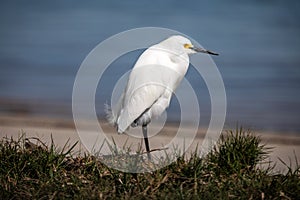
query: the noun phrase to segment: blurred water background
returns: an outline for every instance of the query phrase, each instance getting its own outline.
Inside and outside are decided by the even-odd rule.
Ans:
[[[227,94],[227,117],[225,127],[235,126],[237,123],[260,130],[300,133],[300,19],[300,2],[296,0],[261,0],[239,1],[235,0],[221,1],[175,1],[171,0],[159,1],[103,1],[55,0],[49,1],[29,0],[25,1],[7,0],[0,0],[0,114],[4,115],[13,113],[72,118],[72,88],[76,73],[85,57],[98,43],[115,34],[133,28],[149,26],[170,28],[181,32],[195,39],[204,47],[218,52],[221,56],[213,57],[223,78]],[[106,73],[106,77],[99,86],[96,96],[97,110],[99,117],[103,117],[103,104],[110,100],[112,90],[116,81],[120,76],[131,68],[141,51],[136,51],[123,56],[113,63]],[[210,99],[204,82],[192,67],[186,76],[196,91],[200,102],[201,116],[201,126],[207,126],[210,116]],[[175,97],[168,111],[168,120],[175,121],[179,120],[180,110]]]

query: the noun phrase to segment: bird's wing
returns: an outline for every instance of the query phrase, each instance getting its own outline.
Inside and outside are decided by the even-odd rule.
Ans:
[[[125,93],[123,99],[123,107],[121,111],[117,121],[118,127],[119,132],[124,132],[132,123],[136,119],[149,108],[165,93],[166,89],[169,89],[167,85],[171,81],[168,81],[168,77],[166,73],[164,73],[160,66],[148,65],[150,66],[144,66],[140,68],[134,68],[131,73],[128,82]]]

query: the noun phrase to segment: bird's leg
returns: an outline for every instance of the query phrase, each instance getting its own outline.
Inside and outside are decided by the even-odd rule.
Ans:
[[[148,138],[147,133],[147,125],[143,125],[142,128],[144,139],[146,149],[149,161],[150,159],[151,161],[151,156],[150,151]]]

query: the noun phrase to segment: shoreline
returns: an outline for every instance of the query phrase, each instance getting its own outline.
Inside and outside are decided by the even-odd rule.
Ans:
[[[51,116],[49,117],[41,116],[19,115],[0,115],[0,127],[22,127],[27,128],[25,127],[47,128],[61,130],[65,129],[68,130],[72,130],[76,132],[76,128],[73,119],[69,119],[58,117]],[[253,134],[258,135],[264,141],[276,144],[287,144],[300,145],[300,135],[294,132],[293,133],[289,132],[288,133],[280,132],[276,132],[257,130],[250,130]],[[164,136],[174,136],[174,132],[179,128],[174,121],[170,123],[166,124],[164,128],[161,132],[163,132]],[[100,119],[99,123],[104,131],[117,134],[114,128],[104,119]],[[207,129],[200,126],[196,137],[204,138],[206,130]],[[89,130],[90,122],[87,120],[83,120],[82,122],[88,131]],[[232,130],[223,128],[223,131]]]

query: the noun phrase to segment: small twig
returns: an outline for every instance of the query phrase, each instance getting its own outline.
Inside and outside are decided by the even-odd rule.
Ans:
[[[145,154],[151,152],[158,151],[166,150],[169,148],[167,147],[165,148],[160,148],[152,149],[148,152],[147,151],[140,154]]]

